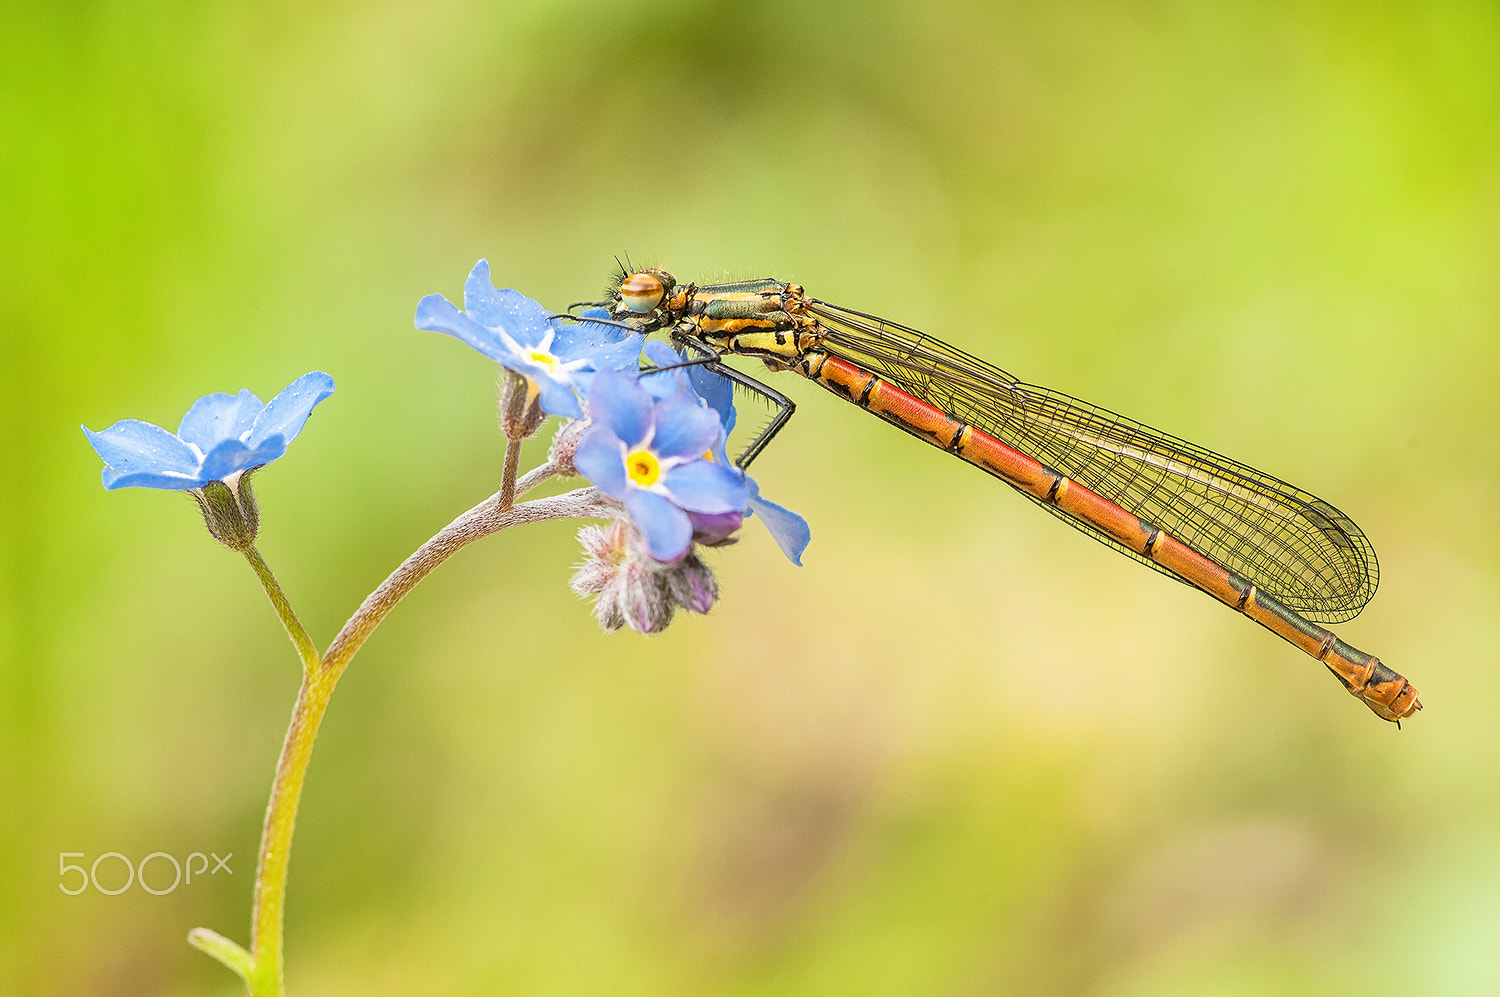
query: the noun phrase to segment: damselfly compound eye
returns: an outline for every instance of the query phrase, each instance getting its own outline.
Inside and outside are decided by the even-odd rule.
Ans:
[[[649,313],[658,307],[665,298],[668,286],[657,274],[649,271],[640,271],[629,276],[622,281],[619,288],[620,299],[627,309],[638,314]]]

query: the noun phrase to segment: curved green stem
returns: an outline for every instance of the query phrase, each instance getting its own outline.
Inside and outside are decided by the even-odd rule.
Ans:
[[[361,605],[320,658],[263,558],[252,546],[244,551],[304,662],[304,676],[280,757],[265,818],[254,891],[250,951],[204,928],[195,929],[189,936],[190,943],[223,962],[243,978],[251,997],[280,997],[284,994],[283,913],[291,843],[299,801],[317,734],[338,679],[364,642],[383,619],[421,579],[467,544],[513,525],[560,518],[581,518],[611,515],[617,508],[590,487],[518,505],[506,505],[507,498],[499,492],[462,514],[405,560]],[[554,475],[556,469],[546,463],[506,489],[517,495]]]
[[[251,945],[252,974],[245,979],[252,997],[280,997],[284,992],[282,952],[284,918],[283,913],[291,843],[299,801],[320,723],[325,714],[338,676],[319,666],[304,676],[280,758],[265,819],[254,891]]]
[[[250,953],[236,943],[206,928],[195,928],[189,933],[188,940],[189,944],[218,960],[233,971],[249,984],[253,971],[253,960]]]
[[[295,647],[304,666],[304,674],[310,672],[318,661],[318,654],[314,643],[293,610],[288,599],[265,561],[252,543],[244,549],[244,554],[261,583]]]

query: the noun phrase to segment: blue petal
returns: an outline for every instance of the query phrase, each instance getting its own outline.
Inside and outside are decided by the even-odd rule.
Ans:
[[[645,358],[652,366],[641,371],[640,383],[657,399],[663,398],[683,388],[685,384],[681,368],[659,373],[653,373],[651,368],[671,367],[681,362],[683,358],[667,344],[659,340],[649,340],[644,344],[643,353]]]
[[[430,294],[420,300],[415,313],[415,326],[422,330],[439,332],[455,337],[490,359],[501,362],[510,356],[496,331],[481,325],[465,314],[440,294]]]
[[[694,392],[707,403],[710,408],[718,414],[726,436],[733,431],[736,417],[733,401],[733,384],[728,378],[709,370],[705,366],[698,364],[686,368],[686,374]]]
[[[742,511],[747,507],[748,493],[744,478],[741,473],[709,460],[697,460],[663,469],[661,487],[677,504],[688,510],[709,513]]]
[[[482,258],[475,266],[466,280],[464,292],[465,310],[478,324],[491,329],[503,329],[524,346],[534,346],[539,344],[548,327],[549,314],[539,303],[512,289],[497,290],[493,282],[488,261]]]
[[[571,339],[565,343],[561,331],[554,345],[554,353],[565,361],[585,357],[592,361],[593,369],[634,370],[638,368],[643,344],[646,339],[640,334],[630,334],[622,338],[602,341],[591,338]]]
[[[571,378],[575,393],[580,398],[587,399],[590,395],[594,376],[597,372],[585,369],[573,371]]]
[[[561,317],[554,317],[552,322],[557,334],[554,351],[561,355],[564,349],[573,348],[578,355],[585,355],[591,351],[611,346],[632,338],[641,337],[640,333],[610,322],[565,320]]]
[[[626,448],[617,436],[605,425],[595,423],[585,431],[575,452],[574,465],[578,471],[591,481],[604,493],[616,499],[622,498],[629,487],[624,461]]]
[[[801,566],[800,558],[811,538],[809,525],[803,517],[769,500],[760,497],[757,485],[750,481],[749,509],[763,521],[778,546],[795,565]]]
[[[196,476],[202,457],[179,438],[156,425],[139,420],[129,419],[119,421],[97,433],[81,426],[91,445],[105,463],[117,476],[134,473]]]
[[[204,481],[222,480],[237,472],[264,465],[286,454],[286,444],[281,436],[273,436],[253,449],[238,440],[224,440],[205,456],[201,476]]]
[[[246,388],[234,395],[220,392],[208,394],[195,401],[181,420],[177,432],[178,438],[206,452],[225,439],[238,439],[249,430],[265,406],[260,399]]]
[[[484,326],[494,328],[501,326],[501,315],[496,298],[496,289],[491,276],[490,266],[487,260],[482,258],[475,265],[466,279],[464,289],[464,309],[475,321]]]
[[[710,449],[711,459],[727,467],[732,467],[733,465],[727,456],[726,449],[727,438],[722,434]]]
[[[664,497],[645,489],[631,489],[624,501],[632,521],[644,538],[650,555],[658,561],[671,562],[680,559],[691,546],[692,528],[688,515]]]
[[[201,487],[208,482],[195,474],[189,475],[166,472],[162,473],[147,471],[120,473],[106,467],[102,473],[102,485],[109,490],[115,490],[127,487],[142,487],[166,490],[182,491]]]
[[[283,438],[283,449],[295,439],[317,404],[331,395],[335,389],[333,379],[323,371],[313,371],[298,378],[274,397],[255,420],[246,442],[252,448],[257,448],[274,434]]]
[[[643,351],[646,358],[654,365],[659,367],[674,366],[682,362],[683,356],[667,343],[660,340],[653,339],[644,344]]]
[[[529,377],[538,390],[540,406],[545,413],[572,419],[583,419],[583,409],[571,386],[562,383],[544,375]]]
[[[551,328],[552,315],[536,301],[512,289],[503,289],[494,292],[494,310],[499,317],[498,325],[525,347],[539,346]]]
[[[636,380],[613,371],[601,371],[593,378],[589,395],[589,413],[591,420],[597,424],[607,425],[628,449],[639,446],[646,438],[653,425],[653,407],[651,398],[647,392]]]
[[[650,447],[659,457],[700,458],[717,442],[723,430],[717,414],[704,406],[697,397],[684,390],[667,396],[657,403],[655,412],[656,432]]]

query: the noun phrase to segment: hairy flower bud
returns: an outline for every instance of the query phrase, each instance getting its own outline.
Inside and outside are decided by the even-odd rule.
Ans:
[[[718,587],[712,572],[693,550],[671,564],[650,557],[644,540],[628,520],[620,519],[606,527],[590,525],[582,528],[578,536],[587,556],[569,584],[578,596],[596,595],[595,615],[604,630],[613,631],[625,626],[642,633],[658,633],[670,624],[678,607],[703,615],[718,601]]]
[[[579,474],[574,462],[574,458],[578,445],[589,425],[587,419],[565,421],[560,427],[555,435],[549,451],[549,461],[558,477],[573,477]]]
[[[515,440],[528,438],[536,432],[546,417],[540,405],[540,396],[535,386],[524,376],[508,369],[503,369],[499,405],[499,421],[501,430],[507,439]]]

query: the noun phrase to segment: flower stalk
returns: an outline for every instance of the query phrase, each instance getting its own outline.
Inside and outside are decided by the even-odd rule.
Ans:
[[[463,310],[436,294],[419,301],[415,324],[458,339],[504,366],[499,422],[507,443],[499,491],[460,515],[415,551],[367,596],[321,655],[255,544],[260,516],[248,481],[254,472],[284,455],[318,404],[333,392],[333,379],[318,370],[305,374],[264,404],[250,390],[201,396],[173,432],[139,420],[122,420],[99,432],[82,429],[105,464],[101,481],[107,489],[139,487],[186,492],[196,501],[212,536],[247,557],[302,663],[302,679],[273,780],[258,856],[249,949],[207,928],[194,929],[187,940],[238,974],[252,997],[284,997],[284,910],[291,844],[301,795],[319,729],[341,675],[377,626],[422,579],[468,544],[512,526],[561,518],[612,519],[614,526],[582,533],[590,559],[572,584],[578,594],[595,595],[600,624],[654,633],[668,625],[677,607],[704,614],[718,600],[717,584],[695,547],[730,544],[745,515],[760,515],[794,563],[808,540],[802,517],[760,498],[755,483],[727,461],[723,448],[735,420],[728,383],[697,367],[640,383],[642,350],[656,367],[673,366],[677,357],[663,344],[646,344],[639,330],[593,305],[580,315],[554,315],[517,291],[496,289],[482,259],[465,284]],[[522,444],[550,414],[565,418],[543,465],[517,478]],[[596,485],[517,504],[520,497],[547,479],[582,474]]]
[[[611,515],[617,507],[593,488],[581,488],[567,493],[503,508],[499,492],[463,513],[411,555],[366,598],[320,658],[267,565],[253,546],[245,553],[304,662],[303,680],[277,766],[264,823],[253,900],[251,947],[249,952],[205,927],[193,930],[189,943],[215,957],[243,978],[251,997],[282,997],[284,993],[284,906],[291,844],[299,801],[318,731],[337,683],[358,650],[389,612],[429,573],[467,545],[511,526],[560,518],[594,518]],[[512,484],[512,492],[521,494],[555,474],[552,466],[546,463]]]

